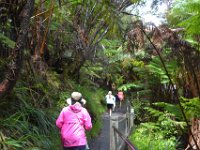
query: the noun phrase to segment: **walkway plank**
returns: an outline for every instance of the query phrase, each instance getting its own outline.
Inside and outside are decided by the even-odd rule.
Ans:
[[[109,137],[112,136],[114,136],[114,134],[110,132],[112,132],[110,122],[113,126],[113,121],[119,121],[126,118],[126,113],[128,109],[127,110],[127,105],[128,104],[124,103],[121,108],[116,108],[116,111],[113,112],[111,117],[109,117],[108,113],[104,113],[102,116],[102,120],[103,126],[102,124],[102,129],[98,137],[94,138],[89,141],[88,141],[90,149],[91,150],[111,150],[114,148],[111,145],[111,141],[113,141],[113,137]],[[119,131],[122,131],[122,134],[124,130],[123,126],[119,126]],[[119,148],[120,150],[120,147],[116,148],[118,149]],[[120,138],[119,136],[118,138]],[[116,144],[115,146],[117,146]]]

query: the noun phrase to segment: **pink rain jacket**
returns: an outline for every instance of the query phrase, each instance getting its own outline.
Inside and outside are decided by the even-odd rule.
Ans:
[[[59,116],[56,121],[56,125],[60,130],[62,143],[64,147],[68,147],[77,146],[86,145],[86,138],[85,129],[89,131],[92,127],[91,118],[87,110],[84,108],[79,104],[75,103],[76,104],[72,105],[63,108]]]
[[[118,94],[117,94],[119,98],[121,101],[124,100],[124,96],[123,92],[118,92]]]

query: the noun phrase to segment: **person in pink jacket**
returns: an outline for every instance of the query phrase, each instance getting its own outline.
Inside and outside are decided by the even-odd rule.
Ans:
[[[120,107],[121,109],[121,104],[124,99],[124,93],[122,91],[118,91],[117,95],[120,101]]]
[[[62,110],[56,121],[56,126],[60,129],[61,139],[63,146],[63,150],[85,150],[86,148],[87,141],[86,137],[85,130],[90,130],[92,127],[91,118],[87,110],[81,105],[82,103],[82,94],[78,92],[73,92],[71,95],[71,100],[73,101],[72,105],[65,107]]]

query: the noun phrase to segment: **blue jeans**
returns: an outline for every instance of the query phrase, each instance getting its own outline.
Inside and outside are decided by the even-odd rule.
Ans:
[[[63,150],[86,150],[86,145],[82,145],[84,146],[80,146],[68,147],[63,147]]]

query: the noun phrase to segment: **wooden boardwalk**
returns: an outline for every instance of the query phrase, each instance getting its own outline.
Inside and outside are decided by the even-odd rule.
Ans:
[[[127,111],[125,105],[124,107],[116,109],[117,110],[113,112],[111,117],[109,117],[108,113],[104,113],[102,116],[102,123],[103,121],[102,129],[98,137],[95,138],[90,140],[88,143],[89,143],[90,150],[111,150],[110,145],[111,144],[110,141],[111,138],[110,138],[110,134],[112,134],[111,136],[113,136],[113,134],[110,132],[111,128],[111,124],[109,123],[113,122],[110,120],[114,120],[116,121],[121,119],[119,118],[123,118],[126,112]],[[123,130],[122,128],[121,130]]]

